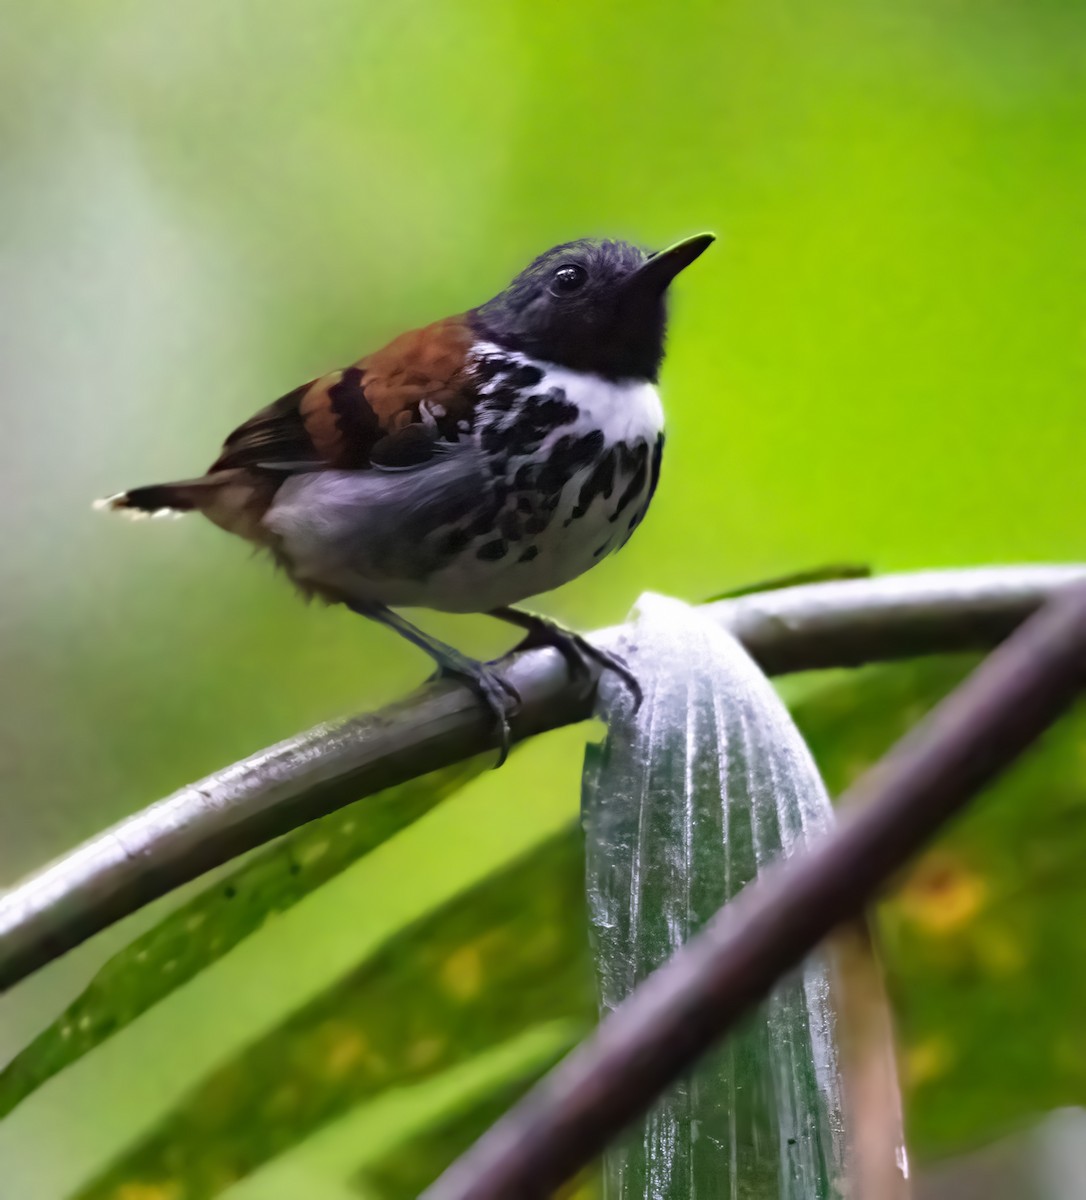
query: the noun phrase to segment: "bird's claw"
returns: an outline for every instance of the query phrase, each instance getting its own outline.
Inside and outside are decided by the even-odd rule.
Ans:
[[[638,679],[622,657],[596,646],[580,635],[544,618],[538,618],[536,623],[522,642],[516,647],[516,651],[546,646],[556,649],[565,661],[571,678],[589,684],[593,678],[592,663],[596,664],[602,671],[609,671],[618,676],[626,686],[633,700],[635,713],[643,702],[643,692]]]
[[[442,661],[432,678],[445,679],[456,679],[464,683],[482,699],[494,717],[499,735],[499,755],[495,767],[501,766],[507,759],[511,746],[511,734],[510,719],[518,712],[521,705],[521,698],[517,690],[490,664],[482,663],[465,657],[461,659]]]

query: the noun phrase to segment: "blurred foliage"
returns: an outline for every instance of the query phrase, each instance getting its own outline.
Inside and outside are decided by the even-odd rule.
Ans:
[[[387,1153],[348,1152],[344,1180],[365,1156],[368,1183],[395,1196],[438,1169],[487,1124],[505,1098],[542,1070],[590,1023],[580,831],[568,826],[536,849],[398,933],[352,972],[210,1074],[94,1184],[78,1193],[79,1200],[127,1197],[134,1187],[159,1200],[193,1200],[214,1196],[372,1099],[484,1055],[517,1034],[565,1020],[565,1032],[512,1072],[461,1086],[424,1126],[408,1120],[409,1136],[386,1128]],[[903,876],[878,913],[901,1044],[910,1150],[919,1162],[968,1149],[1059,1105],[1086,1103],[1086,1050],[1079,1017],[1086,1002],[1086,976],[1074,970],[1086,899],[1078,863],[1086,830],[1086,792],[1081,766],[1086,711],[1065,720]],[[955,657],[869,668],[831,678],[795,705],[794,714],[834,791],[841,791],[962,677],[974,659]]]
[[[41,1084],[128,1025],[135,1018],[223,956],[277,913],[283,912],[450,795],[490,763],[488,754],[391,788],[310,823],[250,857],[109,960],[75,1001],[0,1072],[0,1119]]]
[[[1051,731],[907,871],[879,911],[879,928],[900,1039],[909,1147],[919,1160],[962,1152],[1018,1127],[1037,1114],[1064,1105],[1086,1105],[1086,969],[1080,952],[1086,922],[1086,883],[1081,866],[1086,838],[1086,709],[1079,708]],[[963,676],[973,660],[955,658],[865,669],[798,705],[795,714],[832,790],[838,791],[881,754]]]
[[[452,1114],[437,1122],[423,1135],[398,1146],[362,1172],[358,1179],[364,1194],[378,1200],[415,1200],[427,1186],[483,1132],[508,1110],[525,1092],[533,1077],[529,1077],[494,1088],[477,1101],[458,1107]],[[600,1195],[597,1181],[586,1172],[556,1195],[556,1200],[595,1200]]]
[[[407,1187],[413,1155],[419,1162],[415,1169],[434,1178],[462,1140],[485,1129],[497,1096],[514,1096],[570,1049],[584,1031],[582,1019],[574,1018],[541,1023],[422,1084],[391,1090],[372,1103],[356,1107],[228,1190],[228,1200],[295,1200],[300,1193],[322,1198],[380,1200],[372,1186]]]
[[[154,1133],[78,1195],[77,1200],[113,1200],[134,1187],[175,1200],[213,1197],[351,1107],[386,1090],[425,1079],[543,1021],[579,1018],[586,1029],[591,1015],[583,901],[583,867],[577,839],[560,836],[396,936],[356,970],[205,1080]]]
[[[581,627],[618,619],[645,587],[694,599],[820,561],[872,561],[881,569],[1081,557],[1083,223],[1084,7],[1066,0],[769,2],[583,3],[327,0],[62,3],[11,0],[0,45],[0,401],[5,407],[0,572],[0,878],[11,880],[160,794],[322,719],[396,696],[429,669],[409,648],[341,611],[302,606],[266,564],[205,522],[127,525],[90,512],[93,496],[203,467],[228,429],[274,396],[407,327],[479,302],[541,248],[570,236],[608,232],[658,245],[707,226],[723,238],[678,288],[664,387],[670,442],[654,511],[626,551],[543,604]],[[58,1200],[163,1121],[198,1082],[321,992],[397,930],[575,816],[581,735],[573,730],[534,745],[295,906],[40,1091],[0,1126],[5,1185],[20,1200]],[[0,1055],[14,1054],[66,1007],[110,956],[145,927],[138,920],[87,946],[0,1001]],[[508,644],[490,621],[425,616],[428,627],[468,649],[490,653]]]

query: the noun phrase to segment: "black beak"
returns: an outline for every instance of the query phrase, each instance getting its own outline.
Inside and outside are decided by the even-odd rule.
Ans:
[[[715,241],[715,235],[707,232],[686,239],[650,257],[629,279],[629,284],[639,291],[662,293],[678,274],[698,258]]]

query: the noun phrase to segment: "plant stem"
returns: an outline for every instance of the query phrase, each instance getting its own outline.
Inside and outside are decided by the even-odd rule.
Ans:
[[[422,1195],[424,1200],[520,1200],[546,1196],[601,1152],[609,1140],[732,1026],[787,971],[798,964],[838,923],[859,914],[892,874],[1071,704],[1086,683],[1086,582],[1064,591],[1033,617],[848,791],[840,824],[809,852],[771,866],[630,996],[591,1036]]]
[[[308,821],[395,784],[494,748],[496,735],[476,697],[459,683],[432,683],[384,710],[316,728],[258,753],[177,792],[121,822],[0,895],[0,993],[122,917],[209,870]],[[708,611],[738,637],[764,669],[775,674],[947,651],[981,650],[998,643],[1060,586],[1086,576],[1083,565],[965,570],[835,581],[751,595],[710,605]],[[528,651],[511,659],[506,675],[524,700],[512,727],[515,741],[589,717],[595,697],[570,684],[561,655],[549,648]],[[600,646],[614,645],[622,627],[594,635]]]

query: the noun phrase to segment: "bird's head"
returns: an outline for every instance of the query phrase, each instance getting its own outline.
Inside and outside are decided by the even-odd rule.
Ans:
[[[496,297],[471,312],[470,319],[479,334],[504,347],[577,370],[590,371],[612,379],[656,379],[663,356],[668,288],[673,279],[714,241],[713,234],[700,234],[654,254],[624,241],[584,239],[556,246],[533,261]]]

